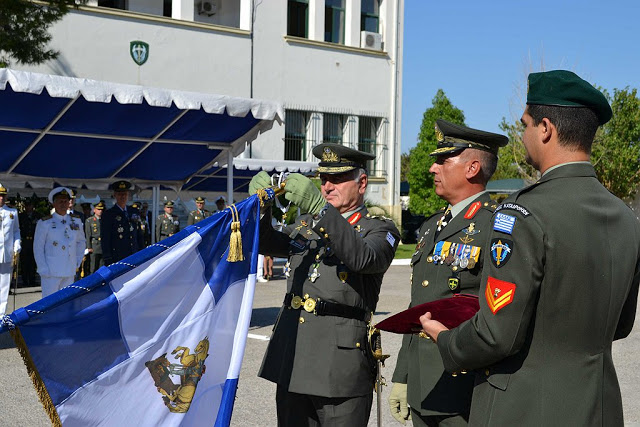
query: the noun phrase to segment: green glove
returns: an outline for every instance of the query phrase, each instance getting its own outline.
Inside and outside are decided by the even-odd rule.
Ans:
[[[405,426],[406,421],[411,419],[407,401],[407,384],[399,383],[394,383],[390,392],[389,401],[390,410],[393,417],[399,422]]]
[[[254,176],[251,180],[249,184],[249,195],[256,194],[258,190],[271,186],[271,179],[269,175],[264,171],[260,171],[259,173]]]
[[[320,212],[327,202],[322,196],[321,192],[309,178],[297,173],[292,173],[287,178],[285,188],[285,198],[298,207],[299,207],[302,213],[308,213],[312,215],[316,215]]]

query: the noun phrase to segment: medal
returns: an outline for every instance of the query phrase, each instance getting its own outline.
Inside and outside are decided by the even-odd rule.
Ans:
[[[289,278],[290,276],[291,269],[290,265],[290,261],[287,261],[284,267],[284,273],[286,278]]]
[[[309,280],[313,283],[315,282],[320,275],[318,271],[319,263],[320,262],[317,262],[312,265],[312,271],[309,275]]]

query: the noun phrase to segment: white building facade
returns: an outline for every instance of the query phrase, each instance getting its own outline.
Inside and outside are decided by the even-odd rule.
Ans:
[[[399,188],[402,51],[404,0],[90,0],[88,4],[72,11],[50,29],[53,39],[50,47],[60,52],[58,59],[36,66],[13,65],[15,69],[122,83],[278,101],[284,105],[286,114],[285,123],[262,135],[248,147],[242,157],[277,160],[316,161],[311,154],[312,147],[323,142],[334,142],[376,154],[376,159],[370,163],[370,188],[365,198],[399,218],[400,210]]]

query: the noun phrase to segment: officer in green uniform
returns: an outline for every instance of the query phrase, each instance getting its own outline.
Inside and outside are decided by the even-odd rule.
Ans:
[[[19,214],[19,223],[22,245],[22,249],[20,253],[20,265],[22,281],[22,286],[27,287],[33,287],[37,286],[36,279],[36,267],[33,249],[33,242],[36,225],[41,216],[34,209],[34,205],[32,199],[25,199],[25,211]]]
[[[94,215],[86,219],[84,227],[85,227],[85,235],[87,248],[90,257],[89,270],[89,274],[94,273],[99,268],[104,265],[101,238],[101,220],[105,205],[104,201],[101,201],[94,206]]]
[[[211,216],[211,212],[205,209],[204,210],[205,200],[203,197],[196,197],[195,201],[197,209],[192,211],[189,213],[187,225],[192,225],[210,216]]]
[[[116,202],[113,207],[105,211],[102,218],[101,231],[101,239],[103,254],[103,260],[105,265],[109,265],[128,257],[142,248],[142,243],[139,238],[140,234],[140,218],[138,210],[126,205],[132,185],[130,182],[122,180],[114,183],[111,187],[113,189]]]
[[[156,243],[166,238],[175,234],[180,230],[178,218],[177,216],[173,214],[174,206],[174,201],[167,201],[164,205],[164,209],[165,213],[158,216],[156,223]]]
[[[299,174],[290,174],[286,180],[285,197],[304,212],[287,233],[276,231],[271,225],[271,209],[267,209],[261,221],[260,253],[280,257],[288,257],[287,291],[259,373],[264,378],[277,384],[276,401],[279,426],[325,425],[366,426],[371,409],[375,367],[367,341],[367,325],[376,307],[383,275],[390,265],[399,241],[399,232],[391,220],[370,216],[364,205],[364,196],[368,182],[365,165],[372,155],[335,144],[320,144],[313,149],[313,154],[321,159],[318,170],[322,184],[320,192],[311,180]],[[271,185],[270,176],[261,171],[250,182],[250,194]]]
[[[485,190],[487,183],[496,170],[498,148],[507,144],[508,137],[458,125],[439,119],[434,127],[438,146],[430,155],[437,157],[429,171],[434,175],[435,193],[450,204],[447,208],[426,219],[419,232],[419,241],[411,261],[412,266],[410,307],[452,296],[458,293],[478,295],[483,264],[482,260],[490,230],[490,221],[496,205]],[[451,375],[445,372],[437,346],[423,333],[419,335],[405,335],[396,366],[389,402],[392,415],[403,425],[409,417],[408,402],[414,426],[455,425],[467,425],[474,379],[472,375]]]
[[[537,183],[511,196],[496,208],[484,261],[479,312],[469,321],[450,331],[426,313],[421,319],[424,331],[436,340],[447,371],[477,370],[470,420],[475,425],[534,426],[562,425],[571,426],[601,425],[620,426],[624,424],[620,391],[612,359],[612,341],[628,336],[634,323],[640,277],[640,224],[632,210],[600,184],[589,161],[591,147],[597,128],[612,118],[612,111],[604,95],[572,72],[558,70],[528,75],[527,106],[521,120],[524,127],[522,138],[528,162],[543,174]]]

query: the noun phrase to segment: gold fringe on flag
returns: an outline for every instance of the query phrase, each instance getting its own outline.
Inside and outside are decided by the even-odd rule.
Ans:
[[[22,335],[18,327],[14,329],[10,329],[10,333],[27,369],[27,373],[31,379],[37,394],[46,412],[49,417],[53,427],[62,427],[61,421],[51,398],[32,359],[29,351]]]
[[[230,208],[232,214],[231,233],[230,238],[229,249],[227,259],[228,262],[235,262],[244,261],[243,249],[242,246],[242,238],[240,229],[241,225],[238,211],[236,206],[233,203]]]

